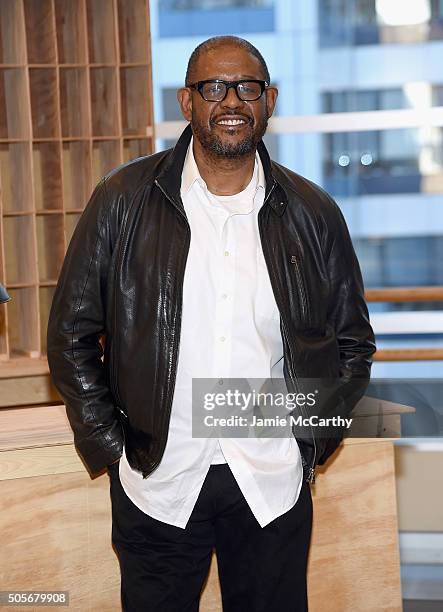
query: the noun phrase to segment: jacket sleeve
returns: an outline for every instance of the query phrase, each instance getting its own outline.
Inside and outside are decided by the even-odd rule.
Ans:
[[[96,473],[121,456],[123,447],[123,435],[102,360],[103,350],[99,340],[101,335],[105,333],[106,295],[106,285],[112,254],[112,242],[109,205],[107,201],[105,183],[103,179],[95,189],[78,222],[67,250],[56,288],[50,311],[47,333],[47,354],[51,377],[65,404],[68,418],[74,434],[75,445],[91,474]]]
[[[327,268],[330,287],[330,296],[328,321],[334,328],[339,349],[340,368],[339,395],[340,400],[336,415],[347,417],[364,394],[369,383],[372,360],[372,356],[375,351],[375,341],[364,296],[364,287],[360,268],[344,217],[336,203],[330,199],[334,214],[330,220],[328,230],[330,238],[327,259]],[[324,448],[318,463],[323,464],[338,446],[344,434],[344,430],[338,433],[336,429],[333,439],[323,441]]]

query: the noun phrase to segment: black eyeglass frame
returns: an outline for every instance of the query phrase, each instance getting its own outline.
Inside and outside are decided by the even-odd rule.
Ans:
[[[219,79],[207,79],[209,80],[204,80],[193,83],[186,86],[199,92],[201,96],[205,101],[212,102],[222,102],[228,94],[230,88],[235,88],[236,94],[239,100],[246,102],[252,102],[260,99],[264,92],[269,87],[269,83],[265,80],[253,79],[244,79],[236,81],[226,81]],[[204,97],[202,92],[203,86],[208,83],[222,83],[226,86],[226,90],[225,94],[221,100],[208,100]],[[242,83],[258,83],[261,87],[261,91],[258,97],[256,98],[245,100],[241,98],[238,91],[238,86]]]

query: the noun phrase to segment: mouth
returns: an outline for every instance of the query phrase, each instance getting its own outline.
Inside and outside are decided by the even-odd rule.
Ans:
[[[240,127],[249,124],[250,122],[249,118],[239,116],[233,117],[223,116],[218,118],[214,121],[215,125],[227,127]]]

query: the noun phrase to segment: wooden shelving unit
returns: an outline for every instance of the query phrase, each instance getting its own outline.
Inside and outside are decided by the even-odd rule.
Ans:
[[[107,171],[130,159],[153,152],[154,146],[149,15],[149,0],[0,0],[0,278],[13,299],[0,307],[0,362],[14,364],[14,372],[20,375],[20,363],[28,374],[33,371],[29,361],[34,359],[38,371],[46,349],[46,327],[50,305],[65,252],[75,226],[95,184]]]

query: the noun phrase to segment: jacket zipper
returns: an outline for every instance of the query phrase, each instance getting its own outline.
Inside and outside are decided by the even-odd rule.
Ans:
[[[303,316],[306,316],[307,312],[307,302],[305,289],[298,260],[296,257],[293,262],[295,266],[302,311]],[[282,317],[283,328],[290,357],[289,370],[291,376],[296,382],[298,378],[294,366],[294,361],[285,319]],[[311,484],[315,484],[315,466],[317,451],[317,446],[311,423],[310,425],[310,429],[314,450],[314,456],[309,470],[307,479]],[[264,205],[269,198],[276,184],[275,180],[269,192],[264,201]],[[261,225],[259,223],[259,229],[262,245],[265,244],[263,237]],[[305,418],[307,417],[301,405],[301,410]]]
[[[302,276],[298,258],[296,255],[291,255],[291,262],[294,264],[296,273],[298,289],[301,305],[302,312],[302,316],[305,318],[307,314],[307,300],[304,281]],[[317,451],[316,443],[311,424],[310,423],[310,428],[313,441],[314,445],[314,459],[309,471],[308,481],[315,484],[315,462]]]
[[[114,312],[113,313],[113,324],[114,328],[113,333],[114,340],[113,341],[111,353],[112,363],[112,379],[111,383],[113,388],[115,398],[118,403],[117,408],[123,417],[127,420],[127,416],[121,407],[122,405],[121,399],[119,395],[118,384],[116,372],[116,353],[117,349],[116,344],[117,332],[117,291],[114,290],[113,303]],[[115,271],[115,276],[114,283],[116,279],[123,249],[125,245],[124,240],[122,239],[116,258]],[[121,233],[122,237],[124,239],[127,221],[130,211],[128,210],[125,216]]]
[[[295,268],[297,279],[298,290],[300,298],[302,313],[303,318],[306,318],[307,312],[307,301],[305,287],[303,279],[301,272],[298,257],[295,255],[291,255],[291,263],[293,263]]]
[[[188,241],[186,246],[189,248],[189,244],[190,228],[188,220],[185,214],[179,209],[174,201],[165,191],[157,180],[155,179],[154,183],[160,190],[167,199],[167,200],[171,202],[174,207],[185,220],[188,230]],[[171,382],[172,387],[175,388],[177,369],[177,357],[180,340],[179,337],[178,344],[176,339],[174,339],[174,345],[173,349],[174,355],[174,369]],[[174,393],[170,393],[170,401],[169,399],[166,413],[168,418],[170,417]],[[154,463],[151,472],[160,464],[161,458],[167,442],[167,436],[166,436],[160,455],[160,459]],[[183,265],[183,273],[181,276],[181,293],[183,289],[185,265]],[[186,265],[186,258],[183,259]],[[182,302],[179,306],[182,307]]]
[[[313,433],[312,425],[310,424],[311,437],[312,437],[314,449],[314,455],[308,474],[308,481],[313,484],[315,483],[315,464],[317,452],[317,449],[315,437]],[[295,370],[293,366],[293,358],[292,351],[288,336],[286,325],[284,319],[282,318],[284,332],[290,356],[290,361],[289,368],[291,376],[297,381],[297,376]],[[307,418],[302,405],[300,408],[303,414],[304,418]]]

